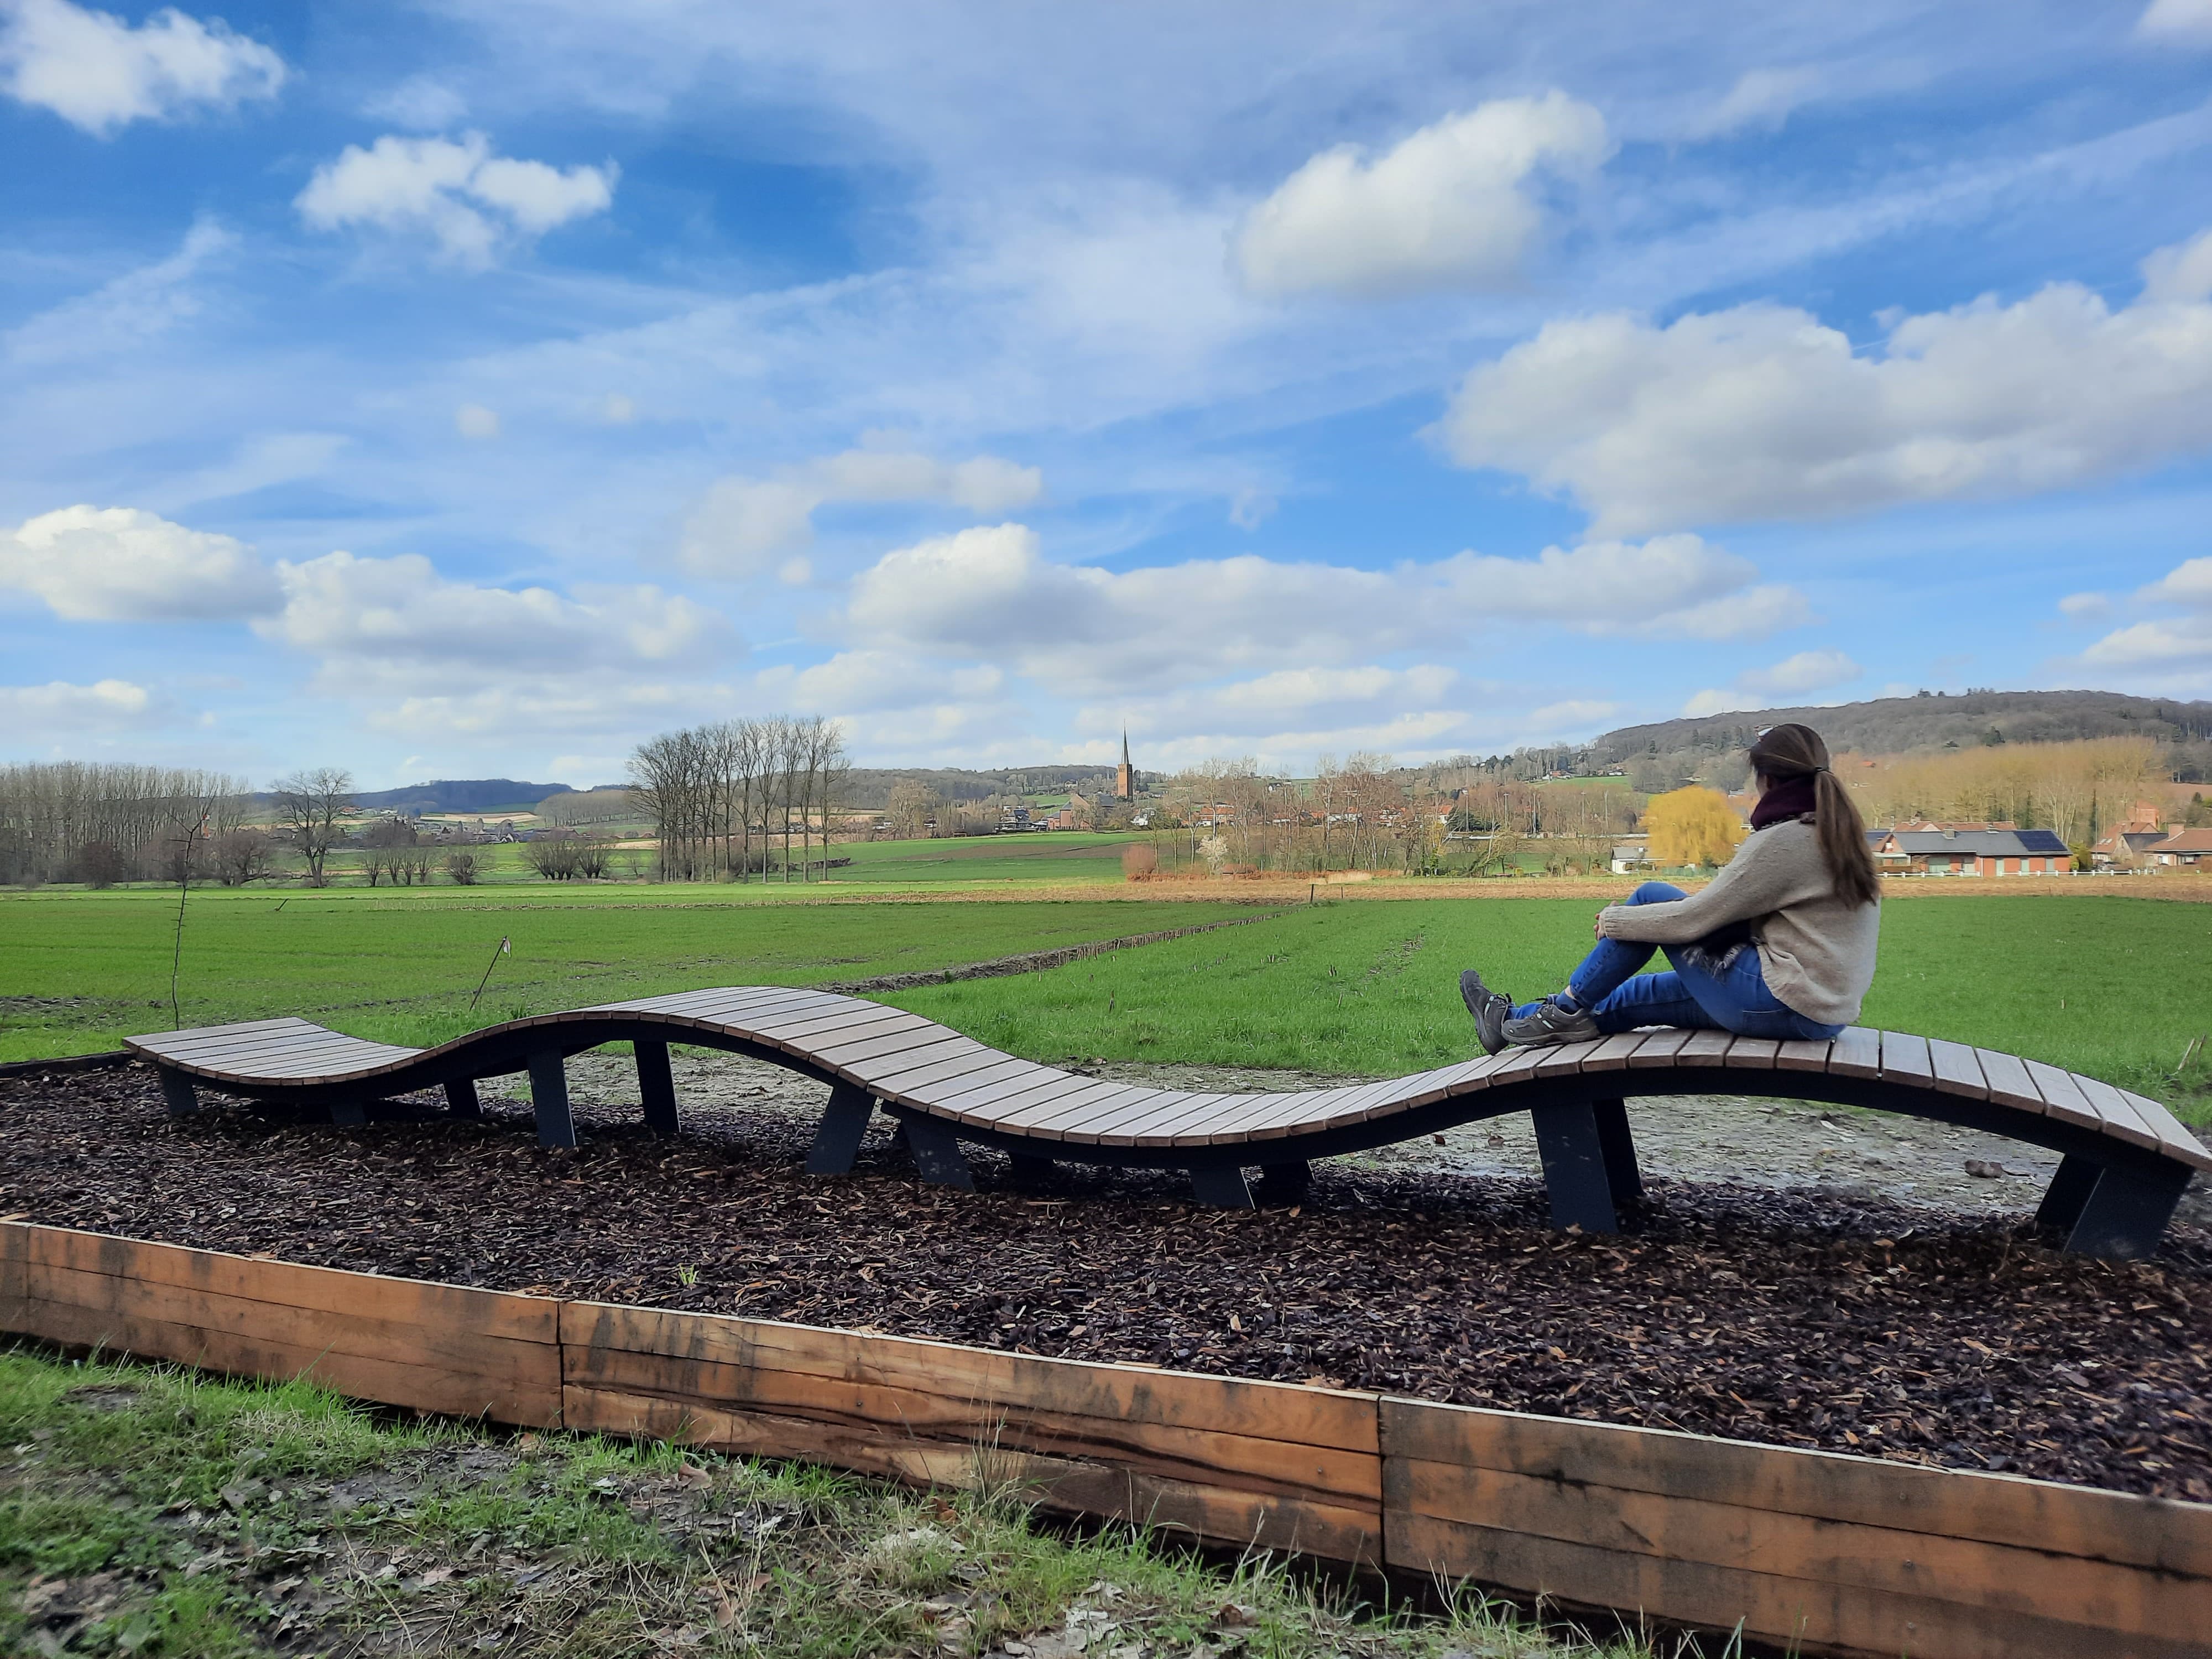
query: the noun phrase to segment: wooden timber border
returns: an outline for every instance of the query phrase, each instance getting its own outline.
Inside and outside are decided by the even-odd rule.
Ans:
[[[1939,1659],[2202,1659],[2212,1638],[2212,1507],[2027,1480],[1349,1392],[1054,1358],[729,1316],[575,1301],[398,1279],[9,1221],[0,1224],[0,1330],[23,1337],[274,1380],[303,1375],[368,1402],[524,1425],[666,1438],[748,1455],[799,1458],[917,1483],[1000,1486],[1063,1512],[1151,1523],[1220,1544],[1275,1549],[1726,1630],[1812,1653]]]

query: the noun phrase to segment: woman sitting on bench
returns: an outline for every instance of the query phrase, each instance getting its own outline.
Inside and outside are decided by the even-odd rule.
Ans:
[[[1715,1028],[1755,1038],[1823,1040],[1833,1037],[1856,1018],[1875,967],[1879,906],[1877,878],[1860,814],[1830,768],[1830,754],[1820,735],[1802,724],[1784,724],[1765,732],[1749,753],[1760,794],[1751,819],[1753,833],[1711,882],[1692,896],[1667,882],[1649,882],[1595,918],[1596,945],[1558,994],[1517,1008],[1470,969],[1462,975],[1462,990],[1484,1050],[1583,1041],[1647,1026]],[[1672,971],[1641,974],[1656,948],[1664,951]]]

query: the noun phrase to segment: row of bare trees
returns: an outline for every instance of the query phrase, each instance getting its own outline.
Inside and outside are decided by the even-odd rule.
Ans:
[[[244,826],[249,786],[241,779],[209,771],[130,764],[59,762],[0,766],[0,879],[14,885],[76,879],[103,886],[123,881],[212,872],[228,882],[241,861],[233,843],[255,834]]]
[[[793,838],[799,842],[796,879],[814,878],[813,848],[819,840],[825,872],[829,836],[848,763],[840,728],[822,716],[778,716],[717,722],[659,736],[637,747],[629,763],[629,802],[654,825],[661,878],[673,880],[746,879],[776,870],[787,882],[794,878]]]
[[[2171,774],[2159,744],[2148,738],[2115,737],[2046,744],[1994,745],[1909,756],[1883,763],[1847,757],[1837,766],[1870,825],[1912,821],[2010,821],[2024,828],[2048,828],[2072,847],[2087,847],[2147,796],[2159,801]]]

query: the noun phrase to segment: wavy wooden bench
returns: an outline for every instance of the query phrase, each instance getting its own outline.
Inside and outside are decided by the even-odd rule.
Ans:
[[[380,1044],[291,1018],[136,1036],[126,1046],[156,1066],[172,1111],[193,1110],[198,1082],[250,1097],[328,1106],[334,1121],[362,1122],[372,1102],[442,1085],[452,1111],[476,1115],[477,1079],[527,1072],[541,1144],[575,1145],[563,1065],[568,1055],[616,1041],[635,1044],[646,1124],[659,1133],[678,1127],[667,1044],[676,1041],[769,1060],[832,1085],[807,1168],[820,1175],[848,1172],[878,1107],[896,1116],[925,1180],[972,1187],[962,1142],[1006,1152],[1021,1177],[1063,1161],[1184,1170],[1201,1202],[1249,1206],[1246,1170],[1257,1167],[1275,1192],[1302,1190],[1311,1159],[1357,1152],[1516,1110],[1532,1113],[1555,1225],[1614,1231],[1620,1206],[1642,1194],[1626,1100],[1687,1093],[1755,1094],[1869,1107],[1974,1127],[2053,1150],[2063,1158],[2038,1213],[2075,1251],[2107,1257],[2140,1256],[2153,1250],[2185,1187],[2212,1155],[2158,1102],[2039,1062],[1951,1042],[1856,1027],[1826,1042],[1746,1039],[1716,1031],[1654,1030],[1552,1048],[1516,1050],[1388,1081],[1284,1094],[1197,1093],[1114,1083],[1012,1057],[916,1014],[841,994],[781,988],[731,988],[646,999],[502,1023],[426,1050]]]

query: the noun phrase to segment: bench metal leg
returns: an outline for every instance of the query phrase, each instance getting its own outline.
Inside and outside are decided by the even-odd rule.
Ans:
[[[906,1134],[921,1180],[931,1184],[945,1185],[969,1191],[975,1190],[972,1175],[951,1127],[922,1115],[905,1118]]]
[[[2069,1233],[2078,1221],[2102,1171],[2102,1166],[2076,1154],[2065,1154],[2039,1205],[2035,1219],[2036,1226]]]
[[[168,1113],[174,1117],[189,1115],[198,1111],[198,1103],[196,1087],[191,1079],[180,1071],[164,1066],[158,1069],[157,1073]]]
[[[1194,1197],[1198,1203],[1215,1207],[1247,1210],[1255,1207],[1242,1168],[1231,1165],[1194,1168],[1189,1172]]]
[[[875,1107],[870,1093],[856,1085],[842,1082],[834,1085],[805,1164],[806,1173],[820,1176],[842,1176],[851,1171]]]
[[[1010,1182],[1018,1187],[1035,1187],[1048,1182],[1055,1173],[1056,1164],[1054,1159],[1032,1154],[1010,1153]]]
[[[443,1086],[450,1115],[456,1118],[473,1120],[481,1119],[483,1113],[475,1079],[465,1078],[447,1081]]]
[[[1261,1164],[1261,1179],[1257,1198],[1267,1204],[1296,1205],[1303,1201],[1309,1193],[1311,1181],[1310,1163],[1302,1160]]]
[[[655,1135],[673,1136],[678,1132],[678,1109],[667,1043],[639,1040],[634,1043],[645,1124]]]
[[[564,1056],[556,1048],[532,1054],[527,1061],[539,1146],[543,1147],[574,1147],[576,1140],[565,1075]]]
[[[1632,1135],[1624,1099],[1597,1099],[1591,1105],[1607,1182],[1616,1209],[1643,1198],[1644,1191]]]
[[[356,1127],[367,1124],[368,1103],[364,1100],[355,1099],[338,1102],[330,1108],[330,1118],[332,1124],[343,1127]]]
[[[1618,1217],[1595,1113],[1589,1101],[1532,1108],[1532,1116],[1547,1189],[1553,1224],[1562,1231],[1576,1227],[1587,1235],[1617,1231]]]
[[[2126,1260],[2151,1256],[2191,1176],[2189,1170],[2142,1173],[2108,1165],[2098,1178],[2068,1237],[2067,1251],[2104,1259]]]

